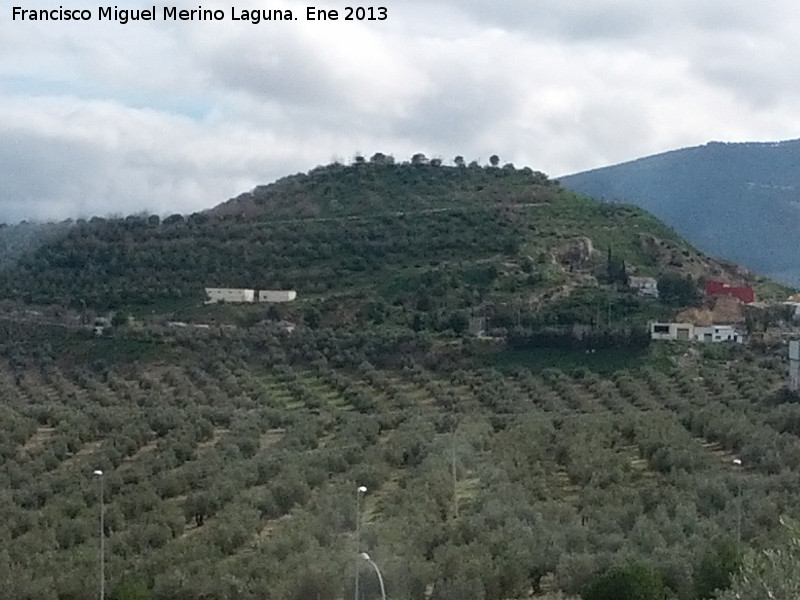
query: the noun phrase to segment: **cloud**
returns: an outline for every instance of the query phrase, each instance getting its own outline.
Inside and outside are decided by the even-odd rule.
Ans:
[[[0,208],[9,219],[32,218],[62,218],[147,210],[160,213],[196,210],[215,203],[230,193],[230,186],[247,187],[255,184],[255,178],[248,174],[258,170],[258,159],[268,158],[262,153],[254,153],[246,147],[256,142],[255,136],[244,131],[225,131],[182,117],[149,110],[133,109],[113,103],[59,97],[3,103],[0,107],[0,156],[4,159],[0,165]]]
[[[488,4],[477,0],[406,1],[390,7],[386,22],[306,22],[247,24],[230,22],[180,23],[19,23],[0,18],[0,220],[151,211],[162,213],[202,210],[261,183],[340,158],[383,151],[404,160],[417,151],[447,159],[459,153],[469,160],[498,153],[502,160],[559,175],[710,140],[764,140],[797,137],[800,125],[796,110],[800,87],[792,69],[798,43],[792,29],[799,9],[785,0],[756,5],[748,0],[668,1],[599,0],[582,4],[535,0],[507,0]],[[201,6],[229,11],[231,4],[209,0]],[[300,9],[306,4],[287,0],[272,7]],[[240,3],[245,8],[264,8],[253,1]],[[131,2],[132,8],[153,3]]]

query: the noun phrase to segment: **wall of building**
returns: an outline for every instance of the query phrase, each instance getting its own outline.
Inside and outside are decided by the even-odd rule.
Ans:
[[[706,282],[706,295],[724,295],[734,297],[745,303],[751,303],[755,301],[755,296],[754,289],[749,286],[744,286],[738,287],[732,286],[718,281],[710,280]]]
[[[744,343],[744,334],[731,325],[696,326],[690,323],[658,322],[650,322],[650,339],[659,340],[697,341],[704,342],[727,342]]]
[[[652,322],[650,326],[651,339],[658,340],[678,340],[689,341],[694,339],[694,325],[690,323],[666,323]]]
[[[710,325],[712,326],[695,327],[695,340],[703,342],[727,342],[744,343],[744,335],[732,326],[728,325]]]
[[[289,302],[295,300],[297,296],[296,290],[260,290],[258,293],[258,302]]]
[[[206,303],[216,303],[221,301],[235,303],[254,302],[255,298],[255,290],[250,289],[230,288],[205,288],[207,299]]]
[[[642,296],[646,296],[656,298],[658,298],[658,290],[656,278],[646,277],[630,276],[628,282],[629,287],[636,290]]]

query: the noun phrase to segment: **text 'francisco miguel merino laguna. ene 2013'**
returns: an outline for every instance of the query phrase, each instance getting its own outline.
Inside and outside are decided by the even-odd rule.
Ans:
[[[61,6],[51,9],[28,9],[21,6],[12,6],[12,21],[113,21],[123,24],[134,21],[154,21],[158,20],[169,21],[223,21],[229,16],[230,21],[245,21],[255,24],[266,21],[290,21],[299,19],[290,9],[239,9],[232,7],[227,11],[220,9],[206,9],[200,6],[194,9],[180,9],[174,6],[153,7],[132,9],[113,6],[100,6],[94,11],[87,9],[74,9]],[[307,7],[302,16],[309,20],[325,20],[325,15],[332,20],[338,20],[336,16],[332,16],[333,11],[318,10],[314,7]],[[377,17],[369,20],[384,20]],[[323,18],[319,17],[323,12]]]

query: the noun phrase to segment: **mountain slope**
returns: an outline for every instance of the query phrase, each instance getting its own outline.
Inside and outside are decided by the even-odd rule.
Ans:
[[[777,143],[747,143],[733,144],[713,142],[703,146],[673,151],[603,168],[561,177],[560,181],[565,187],[603,201],[632,203],[653,213],[670,225],[705,252],[744,264],[775,279],[791,285],[800,285],[800,247],[795,240],[800,227],[800,139]]]
[[[430,305],[445,312],[524,298],[529,306],[537,299],[595,281],[609,250],[632,271],[656,276],[672,269],[700,278],[736,270],[702,257],[667,227],[643,211],[630,206],[606,205],[573,195],[531,169],[447,167],[435,164],[364,164],[325,166],[263,186],[204,213],[166,218],[133,216],[122,219],[95,219],[77,224],[60,237],[26,254],[11,267],[0,271],[0,298],[43,304],[156,310],[161,306],[199,305],[204,300],[203,286],[297,289],[303,300],[361,296],[359,311],[372,302],[389,303],[378,310],[411,313]]]
[[[154,312],[202,304],[205,286],[297,289],[303,302],[314,301],[347,324],[363,320],[366,315],[408,326],[419,311],[444,317],[455,311],[466,311],[488,304],[522,303],[532,310],[544,299],[565,295],[579,285],[596,285],[609,251],[632,272],[657,276],[671,270],[698,278],[714,276],[743,280],[732,266],[706,259],[653,217],[632,206],[602,204],[573,195],[531,169],[447,167],[434,164],[365,164],[324,166],[259,188],[204,213],[166,218],[133,216],[122,219],[95,219],[77,224],[62,236],[25,255],[11,267],[0,271],[0,298],[32,303]]]

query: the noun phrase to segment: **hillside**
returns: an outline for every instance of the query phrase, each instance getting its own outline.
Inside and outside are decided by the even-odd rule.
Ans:
[[[705,252],[737,262],[788,285],[800,286],[800,248],[796,243],[796,233],[800,228],[800,139],[776,143],[710,143],[703,146],[678,150],[558,178],[565,187],[606,202],[622,202],[637,205],[656,215]]]
[[[447,167],[436,164],[392,164],[368,162],[348,166],[329,165],[261,187],[205,213],[165,218],[133,216],[122,219],[94,219],[77,223],[62,236],[22,256],[12,267],[0,271],[0,298],[36,304],[156,314],[190,309],[203,303],[205,286],[296,289],[313,320],[332,325],[369,321],[429,327],[480,312],[506,323],[510,312],[534,318],[541,308],[581,287],[597,288],[598,276],[603,279],[609,252],[632,273],[658,276],[671,271],[699,280],[711,276],[733,281],[756,281],[732,265],[705,258],[649,214],[630,206],[599,204],[574,195],[529,169],[465,167]]]
[[[72,225],[70,221],[55,223],[30,223],[24,221],[14,225],[0,224],[0,270],[13,266],[19,258],[34,251],[39,246],[63,236]]]
[[[715,560],[717,544],[734,544],[738,530],[744,542],[758,546],[773,540],[779,514],[795,514],[800,498],[800,409],[780,392],[785,373],[779,361],[739,348],[601,375],[585,369],[500,372],[491,368],[429,361],[430,341],[323,332],[281,337],[264,328],[172,335],[139,333],[120,338],[78,340],[65,331],[4,328],[0,353],[0,440],[3,519],[0,525],[0,577],[6,598],[87,598],[96,590],[98,482],[90,473],[100,467],[104,472],[108,588],[120,599],[127,586],[143,590],[137,598],[292,599],[352,597],[356,487],[364,484],[362,546],[382,568],[391,597],[423,599],[427,588],[436,600],[521,598],[561,590],[574,594],[611,565],[636,560],[657,568],[672,591],[669,597],[694,598],[703,581],[702,561]],[[152,357],[112,361],[122,344],[145,344]],[[367,569],[362,580],[364,598],[380,597]],[[393,355],[404,357],[404,367],[378,366]],[[734,455],[747,466],[740,473],[730,467]],[[737,530],[737,510],[745,516]]]
[[[389,598],[412,600],[574,599],[614,565],[637,564],[658,574],[668,599],[699,600],[724,583],[744,547],[760,548],[775,540],[780,514],[797,515],[800,497],[800,409],[785,388],[784,346],[650,345],[644,322],[685,309],[705,276],[758,285],[760,295],[782,290],[732,264],[709,259],[639,207],[595,202],[569,192],[530,169],[443,166],[417,157],[410,165],[376,160],[320,168],[271,183],[200,214],[81,221],[45,243],[30,247],[0,271],[0,583],[8,600],[77,600],[97,595],[101,480],[91,473],[101,469],[108,600],[333,600],[352,598],[359,551],[366,551],[381,569]],[[203,285],[295,288],[299,299],[286,305],[203,305]],[[631,272],[660,278],[690,292],[641,299],[621,281]],[[360,600],[380,598],[373,570],[361,563]],[[91,315],[113,311],[114,327],[99,336],[91,331]],[[483,336],[466,332],[474,315],[489,320]]]

